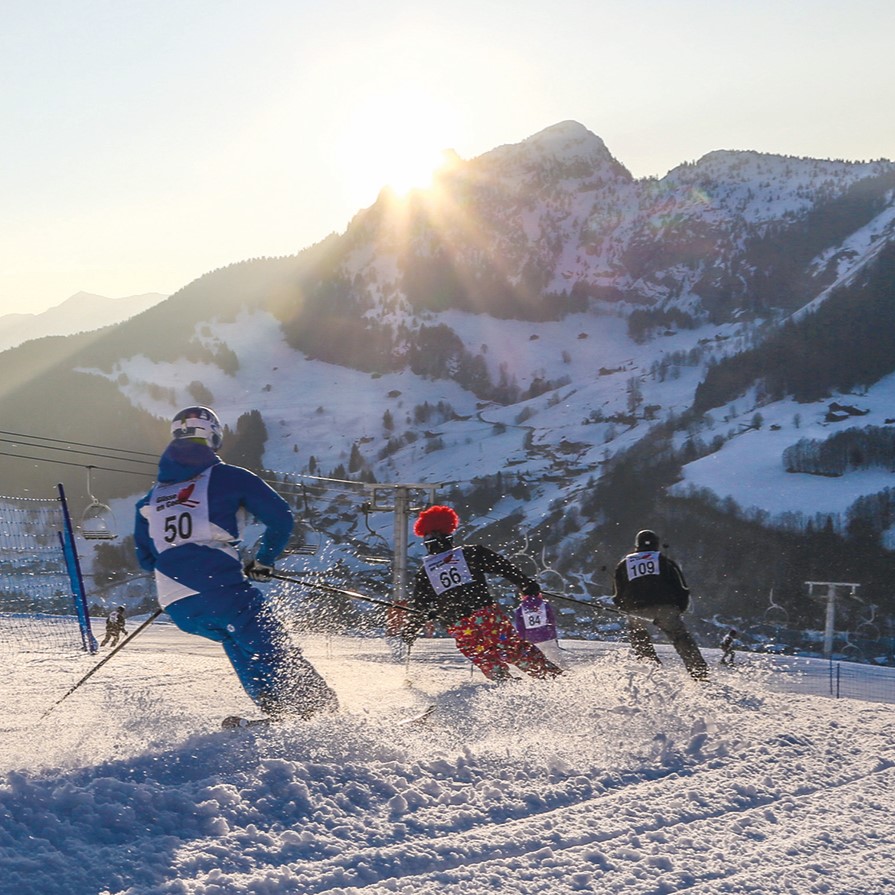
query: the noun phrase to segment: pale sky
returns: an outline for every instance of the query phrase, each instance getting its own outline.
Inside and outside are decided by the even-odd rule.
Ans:
[[[175,291],[210,270],[251,257],[292,254],[345,227],[357,211],[373,203],[382,185],[422,177],[447,147],[466,159],[527,137],[562,120],[575,119],[604,140],[610,152],[636,176],[659,175],[716,149],[746,149],[800,156],[862,160],[895,157],[895,84],[890,61],[895,32],[895,2],[882,0],[454,0],[449,3],[393,0],[4,0],[0,47],[2,138],[0,142],[0,313],[45,311],[80,290],[113,297]]]

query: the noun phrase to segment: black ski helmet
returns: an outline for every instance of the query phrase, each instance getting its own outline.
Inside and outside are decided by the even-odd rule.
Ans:
[[[653,551],[659,549],[659,537],[653,530],[642,530],[637,533],[635,540],[635,546],[638,551]]]

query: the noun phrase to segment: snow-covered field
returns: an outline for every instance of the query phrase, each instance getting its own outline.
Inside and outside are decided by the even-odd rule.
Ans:
[[[102,657],[7,653],[0,739],[0,894],[5,895],[207,895],[295,893],[302,895],[414,895],[499,892],[547,895],[588,892],[652,895],[675,892],[882,895],[895,892],[895,745],[891,704],[816,696],[808,664],[775,667],[771,658],[746,657],[732,670],[715,667],[711,684],[691,683],[673,655],[655,672],[631,661],[627,649],[603,643],[563,642],[568,674],[553,683],[522,681],[497,689],[470,671],[447,639],[419,642],[408,672],[377,638],[306,637],[304,650],[340,695],[343,711],[316,721],[232,732],[218,730],[223,715],[252,710],[217,646],[159,622],[145,631],[41,721],[41,715]],[[437,697],[438,710],[426,725],[398,724]]]

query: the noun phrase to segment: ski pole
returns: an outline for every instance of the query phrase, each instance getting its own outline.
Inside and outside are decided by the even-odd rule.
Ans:
[[[273,573],[270,578],[294,583],[328,592],[338,594],[350,598],[389,608],[394,608],[409,613],[424,615],[421,611],[399,605],[392,602],[371,597],[361,593],[317,582],[277,573]]]
[[[607,612],[624,615],[623,611],[615,607],[606,604],[580,600],[546,590],[541,592],[545,596],[552,599],[557,599],[594,609],[602,610]]]
[[[111,650],[107,656],[98,663],[85,675],[62,696],[45,711],[38,720],[41,721],[57,706],[69,696],[91,677],[119,651],[147,627],[164,611],[161,607],[152,613],[146,621],[145,621],[124,640],[117,646]]]
[[[397,609],[405,613],[428,618],[428,614],[420,610],[414,609],[389,601],[377,599],[361,593],[283,574],[274,572],[271,576],[272,579],[295,583],[305,586],[340,595],[352,599],[359,600],[384,607]],[[406,661],[406,670],[409,681],[410,651],[409,643]]]
[[[410,674],[411,656],[411,650],[412,644],[406,644],[405,671],[405,685],[410,686],[412,685]]]

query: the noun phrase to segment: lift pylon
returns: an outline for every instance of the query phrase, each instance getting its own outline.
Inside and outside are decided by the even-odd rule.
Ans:
[[[441,485],[425,483],[398,483],[389,485],[378,483],[364,486],[370,495],[369,506],[370,511],[388,511],[394,513],[393,576],[393,602],[407,601],[407,573],[408,527],[410,514],[421,510],[435,502],[435,493]],[[422,502],[424,496],[426,501]]]

